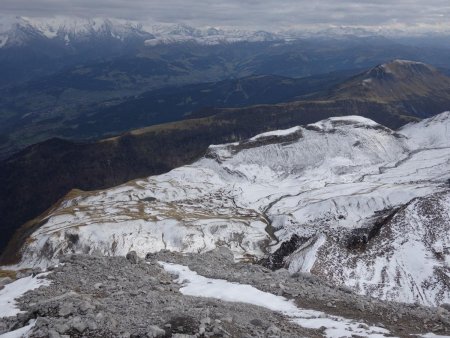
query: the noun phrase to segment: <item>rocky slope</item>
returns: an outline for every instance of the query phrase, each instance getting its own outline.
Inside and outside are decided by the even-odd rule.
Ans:
[[[26,225],[26,229],[37,229],[28,238],[22,250],[21,266],[46,265],[65,254],[76,253],[122,255],[133,249],[141,256],[164,249],[182,252],[204,252],[223,245],[230,247],[237,259],[256,260],[269,256],[267,264],[270,268],[274,252],[279,265],[284,266],[292,273],[309,272],[322,277],[335,285],[345,285],[360,293],[387,300],[436,305],[449,302],[449,200],[448,172],[450,136],[446,131],[450,123],[450,113],[444,113],[433,118],[409,125],[396,132],[365,118],[354,116],[328,119],[314,124],[259,135],[245,141],[219,146],[211,146],[206,156],[191,165],[178,168],[166,174],[138,180],[105,191],[72,193],[45,214]],[[297,239],[285,251],[281,243],[291,241],[294,235]]]
[[[18,315],[0,318],[0,334],[10,331],[1,337],[26,335],[30,337],[185,337],[356,337],[442,337],[450,332],[450,314],[444,307],[430,308],[414,305],[384,302],[356,295],[346,288],[335,288],[307,273],[291,275],[284,269],[274,272],[260,266],[234,262],[232,253],[227,249],[221,248],[204,254],[183,255],[166,251],[148,255],[144,261],[131,252],[126,257],[109,257],[76,255],[65,257],[61,265],[50,267],[50,273],[33,279],[50,281],[51,285],[30,291],[17,299],[16,309],[21,311]],[[9,289],[24,279],[20,279],[5,286]]]

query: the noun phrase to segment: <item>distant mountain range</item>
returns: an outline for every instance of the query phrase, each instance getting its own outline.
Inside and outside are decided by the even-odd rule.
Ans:
[[[143,40],[146,45],[167,44],[194,41],[201,44],[216,44],[228,42],[232,43],[242,41],[256,42],[261,41],[272,41],[292,39],[295,35],[291,33],[282,34],[263,31],[258,31],[231,29],[220,29],[212,27],[204,28],[197,28],[182,24],[165,24],[145,26],[138,23],[113,19],[104,19],[100,18],[88,19],[63,17],[48,19],[38,19],[17,17],[6,21],[0,27],[0,48],[9,48],[26,45],[37,39],[57,42],[68,47],[90,40],[106,39],[115,39],[124,42],[132,40]]]
[[[274,77],[251,78],[189,87],[145,94],[104,111],[99,115],[92,115],[93,124],[97,128],[114,126],[115,121],[127,124],[127,116],[131,116],[130,121],[145,115],[146,108],[163,99],[172,103],[172,113],[181,114],[175,110],[180,102],[185,102],[188,110],[192,110],[195,101],[202,99],[202,92],[209,103],[216,105],[229,99],[230,108],[209,108],[195,111],[185,120],[152,126],[131,131],[121,135],[94,142],[77,143],[59,139],[52,139],[29,147],[6,160],[0,162],[0,212],[3,216],[1,222],[3,246],[18,226],[42,213],[71,189],[92,190],[111,187],[136,178],[162,173],[174,168],[191,162],[204,155],[209,145],[236,141],[251,137],[258,133],[310,123],[334,116],[342,116],[350,114],[368,117],[391,128],[397,128],[405,124],[450,109],[450,80],[431,66],[418,62],[396,60],[375,67],[342,81],[336,81],[332,87],[321,78],[296,80]],[[281,100],[292,94],[292,101],[275,104],[267,104],[235,108],[231,105],[267,99],[263,94],[268,87],[273,94],[272,98]],[[306,95],[300,99],[296,98],[295,93]],[[3,257],[13,257],[11,251]],[[15,240],[19,243],[25,239],[21,237]],[[310,86],[309,91],[301,86]],[[78,120],[79,125],[83,125],[83,120]],[[402,88],[397,93],[394,88]],[[90,125],[86,119],[86,128]],[[230,96],[233,91],[236,96]]]
[[[402,58],[420,60],[440,66],[449,66],[447,45],[450,34],[444,32],[436,36],[396,37],[385,32],[352,27],[334,27],[318,31],[290,30],[275,32],[228,29],[210,27],[198,28],[182,24],[146,25],[113,19],[86,19],[66,17],[46,18],[14,18],[0,17],[0,87],[48,75],[73,66],[108,60],[125,56],[156,58],[163,56],[173,59],[173,55],[181,56],[186,46],[215,46],[209,54],[217,54],[220,46],[238,44],[250,44],[246,46],[239,45],[242,55],[238,60],[225,53],[219,57],[217,68],[227,66],[231,75],[241,68],[249,67],[248,52],[253,52],[252,57],[263,61],[262,68],[269,69],[274,66],[271,72],[256,72],[244,74],[240,72],[239,76],[269,74],[294,77],[318,74],[317,70],[308,68],[316,54],[332,50],[340,56],[349,45],[360,49],[365,45],[365,53],[345,53],[346,58],[340,61],[347,64],[345,69],[355,68],[355,62],[364,68],[375,62],[381,62],[395,58]],[[343,69],[343,65],[333,63],[333,56],[328,53],[329,62],[320,64],[332,68],[326,69],[322,73]],[[307,70],[300,73],[298,68],[292,68],[293,63],[306,63]],[[207,78],[196,78],[197,82],[206,82]],[[282,67],[285,72],[275,69]],[[192,63],[191,67],[197,69],[196,65]],[[224,79],[217,76],[213,80]],[[233,51],[231,56],[237,56]],[[204,48],[200,53],[205,54]],[[379,47],[376,51],[371,49]]]
[[[450,31],[442,31],[433,33],[416,31],[409,32],[398,29],[387,29],[352,26],[332,26],[325,28],[319,28],[287,29],[275,31],[271,30],[256,30],[229,28],[207,27],[195,27],[180,23],[165,24],[142,23],[135,21],[129,21],[105,18],[85,18],[60,16],[49,18],[10,17],[0,17],[0,47],[8,48],[16,46],[23,46],[38,38],[62,42],[67,46],[75,45],[81,41],[103,38],[112,38],[122,41],[137,39],[145,41],[146,45],[169,44],[190,41],[202,44],[209,44],[230,43],[242,41],[254,42],[271,41],[292,41],[298,39],[309,38],[357,36],[355,37],[386,36],[392,38],[403,38],[418,39],[425,37],[431,37],[435,38],[450,36]]]
[[[148,32],[144,31],[140,25],[129,23],[124,23],[107,19],[57,19],[43,20],[18,17],[8,23],[4,23],[0,35],[0,47],[4,49],[22,46],[38,42],[44,43],[51,41],[62,46],[71,47],[75,47],[79,44],[105,39],[115,39],[126,43],[133,40],[141,40],[154,39],[155,37]]]
[[[313,31],[288,30],[277,32],[259,30],[228,29],[212,27],[194,27],[184,24],[152,24],[144,25],[140,23],[115,19],[97,18],[87,19],[72,17],[40,18],[32,18],[17,17],[13,18],[3,18],[3,22],[0,26],[0,48],[10,48],[30,44],[35,40],[56,42],[67,47],[75,47],[81,42],[92,41],[102,39],[114,39],[124,42],[132,40],[141,40],[148,46],[154,46],[160,44],[184,43],[189,41],[207,45],[239,42],[290,41],[302,38],[315,37],[346,36],[350,35],[357,36],[369,36],[380,35],[379,33],[360,28],[342,27],[329,28],[324,30]]]

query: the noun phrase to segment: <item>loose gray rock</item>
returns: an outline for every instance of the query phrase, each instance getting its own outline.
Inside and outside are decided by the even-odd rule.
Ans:
[[[80,317],[74,317],[70,322],[70,324],[69,324],[71,328],[79,332],[79,333],[83,333],[87,328],[87,326],[85,322],[84,323]]]
[[[350,288],[344,285],[342,285],[339,287],[339,291],[340,290],[346,293],[351,294],[353,293],[353,290]]]
[[[256,326],[263,326],[263,322],[259,319],[253,319],[249,322],[253,325]]]
[[[42,271],[43,270],[39,267],[36,267],[32,269],[32,275],[35,276],[41,273]]]
[[[357,302],[356,305],[356,307],[359,311],[364,312],[365,310],[365,306],[363,302]]]
[[[185,296],[179,291],[180,285],[173,282],[176,277],[167,273],[157,262],[161,261],[188,266],[200,275],[253,286],[261,290],[275,294],[283,289],[284,296],[302,308],[322,311],[324,319],[330,315],[342,315],[370,325],[385,326],[394,336],[405,337],[420,333],[434,332],[438,335],[448,335],[450,328],[445,310],[432,308],[380,301],[341,290],[324,282],[319,278],[300,273],[294,278],[286,277],[286,271],[272,272],[258,265],[241,262],[235,263],[226,250],[221,249],[202,254],[179,254],[167,251],[152,254],[145,264],[132,264],[127,257],[106,257],[79,255],[65,259],[65,263],[47,276],[52,282],[50,286],[33,290],[17,300],[19,308],[24,312],[14,317],[0,319],[0,332],[6,332],[25,325],[31,319],[42,317],[30,336],[34,338],[50,336],[50,332],[74,337],[124,337],[176,336],[219,337],[305,337],[318,338],[324,336],[320,330],[312,330],[300,327],[282,315],[264,308],[242,303],[232,303],[208,298]],[[360,311],[360,304],[364,304],[364,311]],[[333,307],[326,307],[329,302]]]
[[[69,331],[70,329],[68,325],[64,323],[57,323],[54,325],[54,329],[60,334],[63,334]]]
[[[94,286],[95,289],[99,289],[104,285],[101,283],[95,283]]]
[[[164,337],[166,333],[165,330],[162,329],[155,325],[151,325],[153,326],[150,326],[147,332],[147,337],[151,338]]]
[[[440,305],[440,307],[450,312],[450,304],[448,303],[444,303]]]
[[[230,262],[233,262],[234,260],[234,255],[232,251],[229,248],[222,246],[215,249],[214,250],[217,255],[226,260]]]
[[[94,310],[95,308],[96,307],[87,301],[83,301],[79,306],[79,312],[83,314],[85,314],[90,310]]]
[[[129,262],[133,264],[137,264],[139,263],[139,259],[136,252],[135,251],[131,251],[127,253],[126,257]]]
[[[25,270],[21,271],[18,271],[16,274],[16,278],[19,279],[27,277],[32,275],[32,270]]]
[[[74,308],[72,303],[65,302],[60,305],[58,313],[60,317],[66,317],[74,312]]]
[[[0,278],[0,287],[2,287],[6,286],[6,285],[11,283],[15,281],[12,278],[8,277],[2,277],[4,278]]]
[[[275,325],[271,325],[266,331],[266,336],[269,338],[277,338],[281,337],[281,333],[282,333],[280,329],[276,326]]]
[[[52,329],[48,331],[48,337],[51,338],[61,338],[61,335],[57,332],[54,330]]]

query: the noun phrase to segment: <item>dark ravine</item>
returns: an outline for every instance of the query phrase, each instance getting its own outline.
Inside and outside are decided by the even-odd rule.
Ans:
[[[364,251],[369,242],[379,234],[383,226],[389,223],[398,212],[406,208],[412,201],[401,207],[383,211],[378,212],[377,220],[372,224],[370,226],[359,228],[352,230],[346,241],[347,243],[347,249],[352,250],[357,250]]]
[[[260,260],[258,263],[267,268],[273,270],[277,270],[285,267],[284,259],[297,250],[302,244],[306,242],[309,238],[303,238],[295,234],[291,236],[290,240],[282,242],[278,249],[267,257]]]

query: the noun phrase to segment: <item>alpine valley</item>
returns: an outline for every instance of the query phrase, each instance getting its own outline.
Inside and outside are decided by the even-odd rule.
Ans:
[[[0,20],[0,271],[0,338],[111,338],[300,337],[313,338],[450,337],[450,48],[445,47],[450,33],[409,35],[383,28],[336,27],[317,31],[282,30],[275,32],[165,24],[144,25],[117,19],[76,19],[56,16],[52,19],[18,17]]]

